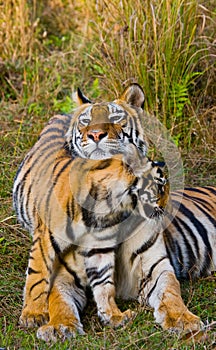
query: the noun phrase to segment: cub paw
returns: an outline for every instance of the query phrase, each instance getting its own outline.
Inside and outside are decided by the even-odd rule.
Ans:
[[[183,331],[185,332],[198,331],[201,329],[202,325],[200,318],[192,313],[188,310],[187,310],[182,313],[183,314],[179,314],[167,313],[167,314],[162,323],[162,325],[163,329],[167,329],[173,331]]]
[[[22,327],[26,327],[31,328],[41,326],[45,324],[49,321],[49,316],[48,312],[40,313],[34,313],[26,311],[23,311],[20,317],[19,322],[19,323]]]
[[[63,341],[64,341],[69,338],[75,337],[77,333],[84,336],[85,332],[83,331],[83,327],[81,323],[78,324],[74,325],[54,324],[48,324],[43,326],[38,329],[37,334],[37,338],[42,340],[46,342],[50,342],[55,343],[58,339],[59,338]]]
[[[123,312],[119,312],[115,314],[112,314],[111,316],[99,313],[98,314],[101,320],[104,325],[108,325],[114,328],[118,328],[118,327],[122,326],[135,317],[135,313],[129,309]]]
[[[118,328],[118,327],[122,326],[135,317],[135,312],[134,312],[129,309],[118,315],[113,315],[110,320],[109,324],[114,328]]]

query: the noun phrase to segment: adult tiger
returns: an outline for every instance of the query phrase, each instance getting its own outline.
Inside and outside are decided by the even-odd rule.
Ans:
[[[29,326],[39,324],[49,318],[49,323],[38,330],[38,336],[45,340],[55,340],[56,331],[62,336],[74,334],[75,329],[82,333],[82,327],[78,313],[78,309],[82,309],[86,301],[85,291],[88,284],[91,288],[98,308],[98,314],[103,323],[111,325],[115,327],[123,324],[134,315],[129,309],[121,313],[115,302],[115,286],[114,282],[115,260],[115,250],[119,244],[130,236],[132,230],[130,216],[141,213],[143,221],[151,222],[151,235],[154,230],[158,231],[168,199],[168,190],[166,182],[161,170],[155,163],[145,158],[140,158],[137,148],[133,145],[126,145],[126,155],[117,155],[113,158],[102,160],[88,160],[77,158],[70,162],[63,173],[59,174],[58,164],[52,165],[46,169],[46,179],[34,173],[34,181],[28,194],[28,209],[29,230],[33,230],[33,242],[29,262],[25,291],[24,306],[20,322]],[[138,191],[144,192],[148,185],[148,199],[143,201],[142,205],[138,205]],[[62,156],[64,165],[68,163],[67,153],[63,150]],[[34,183],[40,188],[42,196],[34,196],[36,189]],[[49,200],[50,208],[46,207]],[[69,272],[71,276],[64,277]]]
[[[215,246],[215,195],[211,189],[200,189],[188,199],[187,206],[188,210],[180,210],[176,217],[176,221],[171,222],[163,235],[161,230],[151,219],[148,226],[141,216],[145,213],[140,210],[140,215],[131,215],[126,236],[132,234],[130,238],[117,247],[99,247],[91,249],[89,256],[94,260],[99,253],[105,261],[111,253],[117,257],[115,285],[119,296],[137,298],[141,301],[147,301],[155,310],[155,319],[165,328],[190,329],[199,329],[199,318],[189,312],[181,299],[179,284],[175,276],[181,277],[181,264],[187,266],[187,271],[193,271],[194,265],[197,266],[196,276],[209,270],[211,261],[215,262],[214,250]],[[125,146],[131,143],[145,156],[147,145],[140,121],[142,114],[141,106],[144,100],[144,95],[138,85],[132,85],[126,89],[121,98],[111,103],[91,104],[79,91],[77,99],[84,103],[75,112],[72,119],[68,116],[55,116],[43,131],[39,140],[26,157],[18,171],[14,186],[14,205],[19,218],[26,228],[33,232],[35,228],[31,219],[41,208],[48,214],[47,219],[49,224],[49,214],[55,199],[50,200],[53,187],[60,182],[61,177],[77,156],[94,159],[98,157],[106,159],[117,153],[122,153]],[[76,330],[82,332],[82,326],[79,321],[78,311],[82,310],[87,300],[79,279],[86,278],[85,269],[79,269],[79,274],[76,273],[76,266],[83,266],[79,258],[75,258],[73,245],[64,254],[64,259],[55,262],[55,267],[56,276],[48,300],[56,309],[56,316],[52,320],[52,324],[45,328],[39,329],[38,336],[46,340],[55,340],[55,332],[64,337],[71,336]],[[57,251],[58,247],[50,238],[43,241],[43,237],[50,237],[44,222],[38,220],[32,251],[39,250],[42,258],[38,260],[38,269],[28,268],[28,279],[35,281],[35,277],[39,279],[24,291],[30,301],[24,307],[20,321],[27,326],[41,325],[48,320],[46,279],[41,264],[45,264],[45,269],[49,270],[53,258],[43,252],[49,250],[51,243]],[[95,287],[103,285],[108,269],[97,270],[94,265],[88,272],[87,278],[96,283]],[[148,182],[144,193],[140,193],[140,209],[143,205],[142,201],[148,194]],[[66,226],[66,231],[69,237],[73,236],[69,219]],[[49,183],[49,173],[52,169],[55,173],[54,183]],[[69,218],[74,203],[65,210]],[[62,294],[57,293],[58,286],[65,286],[61,289]],[[57,219],[54,226],[61,231]],[[113,104],[117,114],[114,119]],[[61,305],[61,314],[56,306]],[[97,191],[93,191],[95,196],[100,195]],[[126,313],[125,319],[132,315]],[[120,225],[119,232],[125,227]],[[185,226],[182,222],[189,221]],[[195,258],[199,258],[199,265]],[[39,287],[40,294],[36,293]],[[64,136],[66,132],[66,143]],[[187,257],[192,255],[193,259]]]

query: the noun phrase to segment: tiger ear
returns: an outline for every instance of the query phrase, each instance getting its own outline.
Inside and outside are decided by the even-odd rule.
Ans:
[[[139,107],[143,108],[144,106],[145,97],[144,92],[140,85],[136,83],[129,85],[124,91],[120,98],[120,99],[133,106]]]
[[[83,104],[92,103],[82,92],[79,88],[78,88],[76,92],[74,92],[72,97],[73,97],[74,102],[79,106],[81,106]]]

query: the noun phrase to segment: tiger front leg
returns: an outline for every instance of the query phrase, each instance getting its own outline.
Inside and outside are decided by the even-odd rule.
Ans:
[[[143,289],[143,293],[150,306],[154,308],[154,314],[156,322],[160,324],[164,330],[184,331],[188,332],[192,331],[196,331],[200,330],[201,325],[200,318],[189,311],[183,301],[181,296],[180,285],[174,273],[174,272],[164,270],[154,279],[150,282],[146,284],[145,288]]]
[[[24,327],[32,327],[39,326],[47,322],[49,318],[48,307],[48,297],[50,286],[50,278],[53,264],[55,257],[55,252],[50,241],[49,236],[49,232],[44,226],[40,226],[34,233],[33,241],[30,253],[29,261],[27,270],[26,275],[26,281],[24,291],[24,299],[22,312],[19,321],[20,325]]]
[[[79,313],[82,311],[86,304],[86,300],[85,289],[82,285],[80,280],[73,268],[73,264],[69,264],[65,261],[64,266],[60,263],[58,267],[55,267],[55,277],[53,281],[53,285],[49,297],[49,322],[38,329],[37,333],[37,337],[47,342],[56,342],[59,337],[63,341],[69,338],[76,336],[76,334],[84,334],[83,327],[81,322]],[[73,254],[67,258],[72,258],[69,260],[73,260]],[[70,266],[68,270],[66,266]]]
[[[116,304],[115,299],[114,271],[115,257],[114,249],[104,249],[92,249],[86,254],[87,256],[85,259],[86,271],[90,286],[91,287],[96,304],[97,305],[98,315],[100,319],[104,325],[109,325],[116,328],[124,324],[130,320],[134,316],[130,309],[123,312],[121,312]]]

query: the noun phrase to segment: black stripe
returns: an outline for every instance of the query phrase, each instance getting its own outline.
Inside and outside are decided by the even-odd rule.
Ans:
[[[23,166],[24,160],[23,160],[19,166],[14,178],[14,184],[18,176],[21,171]]]
[[[193,192],[201,193],[202,194],[207,195],[206,191],[202,190],[205,189],[209,190],[209,187],[186,187],[185,190]]]
[[[216,195],[216,188],[214,187],[207,186],[203,186],[203,188],[204,188],[213,194]]]
[[[116,247],[115,245],[114,247],[100,248],[94,248],[86,252],[86,251],[81,252],[79,253],[85,257],[89,257],[93,256],[97,254],[105,254],[115,251]]]
[[[43,157],[40,152],[40,154],[33,162],[27,170],[22,176],[20,180],[15,189],[15,200],[21,202],[22,204],[21,196],[22,198],[23,191],[26,185],[26,180],[28,176],[35,166],[40,160],[41,164],[45,164],[45,167],[47,167],[53,164],[53,158],[50,163],[44,163],[46,159],[50,158],[51,155],[57,152],[57,150],[52,148],[47,154],[45,154],[43,152]],[[31,152],[33,153],[23,161],[22,167],[24,166],[26,167],[31,158],[35,156],[35,152]],[[44,149],[37,149],[36,151],[44,152],[45,151],[50,149],[50,147],[53,147],[53,143],[52,145],[48,144]],[[44,168],[43,166],[41,169],[40,167],[40,173]],[[55,145],[58,144],[60,143],[55,143]],[[19,171],[20,172],[21,168]],[[20,192],[19,194],[17,193]],[[25,222],[24,218],[23,219]],[[19,196],[19,200],[18,198]]]
[[[74,217],[74,207],[71,205],[73,205],[73,201],[67,201],[66,208],[66,213],[69,218],[73,219]]]
[[[50,204],[48,201],[49,200],[55,185],[56,185],[55,179],[49,178],[50,186],[46,194],[46,201],[45,203],[47,212],[49,212],[50,213],[49,209],[52,209],[50,208]],[[35,202],[34,204],[37,209],[38,213],[40,211],[40,207],[44,202],[44,193],[38,193],[41,195],[37,197],[39,198],[35,198]],[[53,165],[53,160],[52,158],[50,162],[45,164],[45,167],[42,167],[39,169],[40,173],[37,173],[37,182],[41,176],[40,175],[43,171],[44,173],[45,168],[48,168]],[[68,158],[68,157],[61,156],[63,157],[57,157],[56,155],[55,160],[56,162],[59,158],[60,160],[59,162],[61,162],[61,160],[67,160]],[[72,160],[70,157],[68,161],[68,163],[69,165]],[[60,171],[59,170],[61,176],[61,169]],[[48,204],[46,203],[48,202]],[[44,174],[43,175],[44,177]],[[48,218],[48,215],[47,216]]]
[[[39,245],[42,257],[45,265],[47,269],[50,274],[52,273],[52,267],[50,267],[47,261],[46,256],[47,256],[48,259],[50,257],[46,255],[48,254],[43,253],[45,252],[44,251],[42,243],[40,237],[39,238]]]
[[[81,285],[81,281],[80,279],[74,270],[71,269],[61,256],[62,255],[58,255],[60,263],[64,266],[68,273],[73,276],[75,284],[77,287],[78,288],[84,290],[84,288],[82,284]]]
[[[38,237],[34,240],[33,241],[31,247],[33,248],[36,243],[42,238]]]
[[[52,128],[56,127],[60,130],[63,130],[64,134],[67,131],[70,124],[70,120],[72,119],[72,116],[62,115],[58,116],[55,116],[50,119],[47,123],[44,128],[41,132],[39,136],[39,138],[41,137],[46,130]]]
[[[111,274],[107,275],[109,276],[106,276],[102,279],[98,281],[96,281],[90,284],[91,286],[91,288],[95,288],[96,286],[105,284],[109,281],[108,280],[111,276]],[[106,283],[103,282],[107,281],[106,282]]]
[[[69,239],[74,242],[76,237],[75,236],[74,232],[72,228],[72,220],[67,214],[67,220],[66,229],[66,233]]]
[[[101,161],[97,163],[98,164],[94,166],[91,171],[100,170],[106,169],[106,168],[110,166],[113,160],[109,158],[108,159],[102,160]]]
[[[183,246],[182,249],[186,248],[185,252],[181,255],[181,259],[179,256],[179,262],[177,258],[177,263],[179,263],[179,267],[181,267],[180,273],[179,277],[177,271],[176,272],[177,277],[180,278],[187,278],[191,277],[190,273],[190,269],[197,265],[196,262],[199,257],[199,247],[197,241],[197,240],[189,226],[180,218],[176,216],[175,221],[175,228],[181,236],[183,240],[184,244],[184,248]],[[196,248],[197,256],[195,256],[190,244],[187,238],[188,235],[185,235],[184,231],[182,230],[181,225],[191,234],[189,236],[191,237]],[[185,260],[185,255],[185,253],[187,257]],[[175,265],[174,268],[175,270]]]
[[[110,265],[108,265],[104,267],[100,270],[98,271],[97,267],[89,268],[86,269],[87,277],[88,277],[90,282],[91,282],[95,279],[100,279],[105,273],[111,269],[115,268],[113,266],[109,264]]]
[[[25,189],[25,185],[24,181],[21,187],[20,186],[19,201],[19,212],[18,216],[20,221],[22,220],[22,224],[26,225],[28,228],[29,230],[32,223],[32,222],[30,218],[32,213],[29,213],[29,204],[30,196],[32,188],[32,182],[27,189],[27,193],[24,193]],[[25,200],[26,197],[26,202]],[[18,209],[18,206],[17,207]]]
[[[198,242],[196,236],[193,232],[193,231],[187,223],[179,217],[177,215],[176,217],[176,221],[177,219],[184,228],[192,239],[193,241],[193,243],[196,249],[198,260],[200,257],[200,255]],[[180,230],[181,232],[185,236],[182,230]],[[177,221],[174,222],[177,224]],[[179,226],[178,227],[179,229]]]
[[[55,176],[53,180],[54,187],[57,183],[59,178],[67,167],[71,164],[73,160],[71,159],[69,159],[58,172]]]
[[[73,160],[71,157],[66,157],[64,154],[59,157],[56,157],[55,160],[55,162],[53,162],[53,159],[51,165],[53,164],[54,166],[52,168],[52,173],[54,174],[57,168],[62,161],[62,160],[69,159],[68,163],[69,162]]]
[[[197,230],[197,231],[200,235],[201,236],[204,243],[210,252],[212,251],[211,246],[208,239],[208,233],[205,227],[194,215],[192,211],[187,208],[186,207],[186,206],[181,203],[179,207],[179,211],[184,215],[189,218],[192,223]],[[176,202],[175,199],[174,202]]]
[[[27,220],[30,218],[26,218],[26,214],[27,214],[24,207],[24,195],[23,191],[24,193],[23,185],[22,190],[19,196],[19,205],[20,203],[19,212],[19,220],[23,221],[22,222],[22,224],[26,225],[28,227],[30,222]]]
[[[166,256],[162,257],[155,262],[151,267],[146,278],[149,279],[152,277],[152,274],[154,270],[160,262],[166,259],[169,259],[167,258],[169,257]]]
[[[41,271],[37,271],[33,269],[30,267],[28,267],[28,275],[41,273]]]
[[[115,285],[114,284],[114,282],[110,280],[107,280],[107,281],[103,283],[103,287],[104,286],[107,284]]]
[[[59,135],[55,133],[53,135],[53,133],[49,135],[49,131],[52,129],[50,128],[46,130],[40,135],[40,138],[35,144],[32,149],[33,151],[35,146],[36,148],[37,146],[37,150],[40,150],[42,146],[43,146],[50,143],[51,141],[55,141],[59,143],[63,146],[65,139],[64,141],[64,136],[63,132],[62,135]],[[54,143],[55,145],[55,142]]]
[[[26,215],[28,218],[28,219],[30,223],[30,218],[32,213],[29,212],[29,206],[30,196],[32,188],[32,184],[31,182],[27,191],[26,198],[25,209]],[[24,204],[24,201],[23,202]],[[21,204],[22,206],[22,203]]]
[[[46,291],[42,291],[44,292],[41,292],[38,296],[33,299],[33,301],[34,301],[38,300],[41,296],[46,295],[48,295],[48,292]]]
[[[181,274],[181,270],[182,266],[179,262],[183,260],[182,251],[181,253],[181,248],[179,245],[177,240],[172,237],[172,232],[170,232],[168,228],[166,229],[165,229],[163,233],[167,254],[171,264],[175,270],[176,276],[180,276]]]
[[[208,211],[207,211],[198,204],[195,203],[195,206],[206,216],[215,228],[216,228],[216,219],[212,216],[210,215]],[[209,209],[207,208],[206,208],[207,210]]]
[[[32,149],[31,148],[29,155],[28,153],[25,159],[24,158],[24,163],[25,165],[29,163],[31,159],[36,156],[38,157],[34,160],[32,166],[31,164],[31,168],[41,159],[43,155],[46,155],[45,159],[49,156],[44,153],[48,150],[52,151],[47,154],[54,153],[58,150],[60,150],[62,145],[63,145],[62,141],[56,138],[56,135],[55,137],[47,139],[47,137],[42,143],[42,139],[39,143],[36,143]]]
[[[38,281],[32,285],[29,292],[30,292],[30,295],[32,291],[35,287],[44,282],[48,285],[49,283],[47,279],[44,278]]]
[[[140,286],[138,294],[140,294],[143,289],[144,289],[148,282],[150,282],[152,275],[152,274],[154,270],[160,263],[162,261],[166,259],[169,259],[168,256],[164,256],[157,260],[158,261],[154,263],[151,267],[149,271],[147,276],[141,280]]]
[[[67,128],[69,125],[69,124],[73,117],[73,114],[61,113],[58,114],[50,118],[47,124],[48,125],[50,125],[54,123],[58,123],[63,122]]]
[[[78,300],[79,299],[74,296],[76,295],[73,295],[73,299],[77,308],[79,312],[80,313],[81,313],[83,309],[83,304]]]
[[[163,275],[163,271],[160,275],[160,276],[159,275],[155,282],[153,286],[149,292],[148,293],[146,297],[146,300],[149,300],[151,296],[157,285],[158,281],[161,275],[162,273]]]
[[[167,272],[167,270],[163,270],[165,271],[162,271],[156,280],[153,286],[149,292],[148,293],[146,299],[149,300],[152,294],[155,289],[160,278],[163,274]]]
[[[194,197],[196,196],[189,195],[183,192],[181,193],[174,193],[175,196],[181,196],[181,198],[183,194],[183,199],[184,197],[187,202],[187,199],[190,203],[190,201],[195,204],[194,202],[196,202],[202,204],[208,211],[209,209],[209,205],[213,210],[214,208],[210,201],[199,197]],[[206,193],[206,197],[207,199],[207,195]],[[172,194],[173,196],[173,193]],[[180,201],[181,203],[181,200]]]
[[[58,244],[54,238],[54,237],[51,231],[49,231],[49,235],[52,246],[56,254],[59,255],[61,252],[60,246]]]
[[[58,180],[62,174],[63,174],[65,169],[67,169],[67,167],[71,165],[72,159],[69,159],[61,168],[55,176],[52,181],[52,183],[49,189],[46,197],[45,206],[45,211],[46,209],[49,214],[48,219],[48,227],[50,226],[50,222],[52,219],[52,213],[53,215],[50,205],[50,199],[53,192],[57,183],[58,183]],[[40,207],[40,203],[38,203],[38,210]],[[43,201],[43,198],[40,200]]]
[[[22,177],[16,188],[16,193],[21,183],[21,182],[25,182],[25,180],[29,173],[32,169],[38,162],[42,157],[47,149],[52,151],[48,153],[43,160],[43,161],[49,157],[54,153],[56,152],[55,148],[53,151],[53,146],[57,146],[62,145],[62,142],[55,140],[55,142],[50,145],[50,140],[45,140],[45,142],[40,142],[38,145],[37,142],[34,146],[26,156],[22,162],[18,170],[14,181],[16,180],[23,167],[27,165],[31,160],[33,158],[37,155],[37,152],[39,152],[39,156],[35,159],[34,160],[30,167],[27,170],[22,176]],[[47,147],[42,147],[44,145]],[[48,145],[45,144],[48,143]],[[59,148],[60,147],[56,148],[59,149]]]
[[[192,211],[187,208],[181,203],[179,207],[179,211],[184,215],[189,218],[191,222],[194,226],[201,237],[206,248],[205,255],[205,261],[203,267],[202,271],[201,269],[201,274],[203,274],[205,270],[209,269],[209,268],[211,264],[212,249],[208,238],[208,233],[205,227],[194,215]]]
[[[47,128],[43,131],[42,132],[40,135],[40,139],[41,138],[45,136],[49,137],[50,139],[49,133],[57,133],[61,135],[58,135],[54,134],[55,137],[60,137],[58,136],[64,137],[65,133],[65,130],[63,129],[58,128],[58,127],[53,126],[48,128]]]
[[[147,250],[152,246],[153,246],[157,239],[160,233],[160,231],[158,232],[146,242],[138,249],[134,252],[132,254],[130,260],[131,264],[132,264],[134,260],[138,255],[143,253]]]

